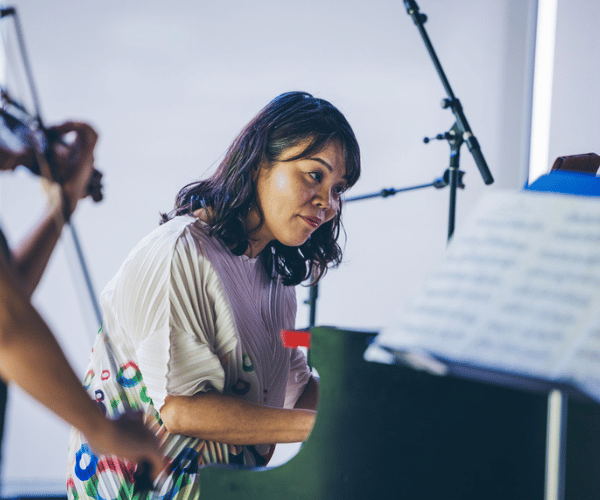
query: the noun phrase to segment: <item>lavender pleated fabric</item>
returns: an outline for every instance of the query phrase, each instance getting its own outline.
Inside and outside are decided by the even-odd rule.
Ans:
[[[107,414],[114,418],[128,409],[143,409],[147,423],[160,438],[163,449],[172,461],[172,474],[158,478],[159,492],[153,495],[157,498],[196,498],[199,491],[198,468],[213,462],[256,464],[271,451],[268,444],[249,447],[230,446],[167,433],[160,419],[160,410],[167,395],[191,395],[211,389],[230,396],[274,407],[293,407],[310,376],[302,351],[282,347],[280,329],[294,329],[296,307],[295,290],[270,277],[259,260],[233,254],[220,240],[209,235],[207,225],[192,216],[179,216],[160,226],[135,247],[101,295],[104,322],[93,349],[84,383],[85,387]],[[70,498],[121,498],[131,493],[132,465],[114,458],[95,456],[79,432],[73,430],[69,444],[68,491]]]

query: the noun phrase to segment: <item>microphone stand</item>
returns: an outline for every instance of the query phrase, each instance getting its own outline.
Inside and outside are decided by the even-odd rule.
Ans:
[[[494,180],[481,151],[479,144],[470,127],[459,100],[454,94],[433,47],[424,26],[428,16],[419,12],[419,8],[415,0],[403,0],[407,11],[412,18],[419,31],[448,97],[442,100],[441,106],[444,110],[448,108],[453,112],[456,121],[449,131],[438,135],[434,139],[439,140],[447,140],[450,146],[450,164],[443,177],[429,184],[399,189],[385,189],[377,193],[369,194],[346,199],[346,202],[356,201],[376,197],[386,197],[401,192],[432,186],[440,188],[450,185],[448,228],[448,241],[452,237],[455,227],[457,188],[464,188],[462,181],[464,174],[459,168],[460,148],[463,143],[467,144],[485,184],[492,184]],[[310,286],[309,298],[304,302],[310,306],[309,323],[308,329],[315,326],[316,314],[316,304],[318,296],[318,284]],[[433,140],[427,137],[423,140],[426,144]]]
[[[448,96],[448,98],[443,99],[441,105],[443,109],[450,108],[456,118],[456,122],[449,133],[462,138],[461,143],[456,145],[457,152],[462,142],[466,142],[484,181],[486,185],[492,184],[494,180],[484,158],[477,140],[473,134],[463,111],[461,103],[455,96],[451,87],[424,27],[427,17],[425,14],[421,14],[415,0],[403,0],[408,13],[412,18],[420,33],[425,45]],[[452,181],[449,187],[453,188]]]

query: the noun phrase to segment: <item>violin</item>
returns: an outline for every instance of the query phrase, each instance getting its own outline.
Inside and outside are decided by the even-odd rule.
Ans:
[[[7,163],[2,165],[6,169],[21,165],[29,169],[32,173],[62,185],[65,180],[69,179],[77,165],[77,147],[82,145],[77,139],[70,144],[63,134],[57,132],[57,128],[46,128],[41,118],[40,108],[18,16],[15,7],[0,8],[0,18],[10,17],[13,22],[24,70],[28,81],[35,113],[29,112],[26,107],[13,98],[4,86],[0,86],[0,160]],[[86,191],[96,203],[102,200],[102,174],[94,168]]]
[[[52,129],[47,129],[41,124],[40,120],[33,117],[19,104],[11,98],[5,90],[1,90],[0,95],[2,106],[0,110],[0,159],[12,164],[13,167],[23,166],[36,175],[61,184],[72,175],[73,169],[77,166],[76,162],[59,162],[56,154],[57,148],[64,148],[68,151],[74,149],[73,145],[66,142],[65,138]],[[102,180],[102,173],[94,168],[91,175],[87,190],[88,195],[97,203],[103,199],[101,178]]]

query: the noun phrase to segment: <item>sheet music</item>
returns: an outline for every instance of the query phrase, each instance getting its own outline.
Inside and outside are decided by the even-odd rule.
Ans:
[[[496,191],[487,195],[479,205],[469,223],[457,231],[442,260],[394,324],[383,329],[374,343],[397,350],[421,349],[457,361],[552,379],[566,378],[576,380],[600,395],[600,245],[600,199],[549,193]]]

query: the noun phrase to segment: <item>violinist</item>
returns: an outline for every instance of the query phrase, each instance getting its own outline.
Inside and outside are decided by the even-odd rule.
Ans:
[[[157,475],[164,465],[154,437],[144,426],[140,419],[125,417],[115,421],[109,420],[86,392],[65,357],[57,341],[44,321],[33,306],[30,299],[40,280],[66,220],[71,216],[81,198],[87,197],[93,171],[93,156],[97,135],[93,128],[84,123],[69,122],[49,129],[50,135],[64,139],[49,147],[53,177],[61,180],[50,191],[48,206],[40,221],[18,246],[10,248],[0,230],[0,377],[5,383],[14,382],[61,418],[81,430],[94,450],[100,453],[122,456],[135,463],[142,461],[149,462]],[[6,145],[15,142],[0,136],[0,170],[10,171],[21,165],[38,172],[35,151],[25,147],[11,149]],[[0,439],[6,403],[6,385],[0,381]]]

